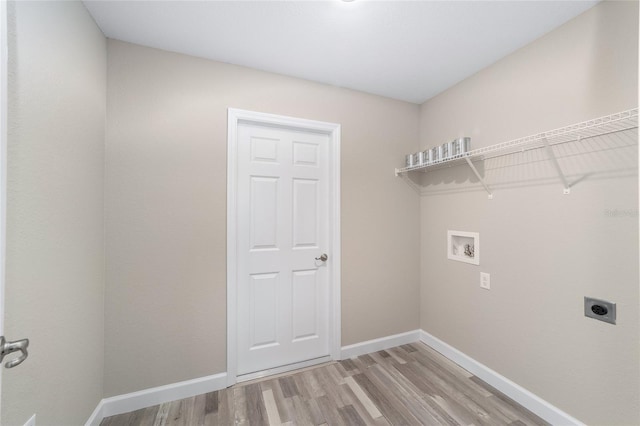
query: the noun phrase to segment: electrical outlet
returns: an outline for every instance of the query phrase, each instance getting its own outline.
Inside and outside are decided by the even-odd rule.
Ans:
[[[490,290],[490,274],[488,273],[481,272],[480,275],[480,287],[487,290]]]
[[[588,317],[616,325],[616,303],[584,296],[584,315]]]

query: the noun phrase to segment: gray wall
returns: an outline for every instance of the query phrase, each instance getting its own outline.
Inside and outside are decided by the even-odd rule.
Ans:
[[[332,122],[342,123],[342,345],[350,344],[418,328],[419,320],[419,197],[393,174],[393,168],[402,163],[404,153],[417,149],[419,109],[417,105],[258,71],[110,40],[108,44],[108,117],[106,151],[106,180],[107,278],[105,312],[105,397],[226,371],[226,175],[227,107],[231,107]]]
[[[638,171],[637,130],[558,147],[560,163],[575,184],[570,195],[562,195],[562,187],[544,153],[531,152],[485,161],[482,172],[495,189],[495,199],[489,200],[467,167],[429,174],[424,182],[427,192],[421,203],[421,324],[422,328],[588,424],[640,424],[638,249]],[[474,148],[490,145],[638,106],[638,2],[603,2],[570,22],[425,103],[421,109],[421,145],[425,148],[464,135],[471,136]],[[447,260],[445,249],[447,229],[480,232],[480,267]],[[583,295],[613,300],[618,304],[618,325],[611,325],[583,317]],[[479,288],[479,271],[491,273],[492,289],[488,291]]]
[[[32,414],[37,413],[38,424],[57,425],[83,424],[102,398],[103,364],[104,242],[103,197],[104,142],[106,97],[106,41],[81,2],[10,2],[9,7],[9,103],[6,289],[5,335],[12,339],[27,337],[31,340],[29,359],[16,369],[3,371],[2,398],[2,425],[23,425]]]

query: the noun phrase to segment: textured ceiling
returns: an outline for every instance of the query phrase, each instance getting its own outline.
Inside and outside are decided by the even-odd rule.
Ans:
[[[594,5],[598,1],[383,1],[357,0],[352,2],[328,1],[85,1],[86,6],[106,36],[115,39],[353,89],[416,103],[421,103],[548,32]]]

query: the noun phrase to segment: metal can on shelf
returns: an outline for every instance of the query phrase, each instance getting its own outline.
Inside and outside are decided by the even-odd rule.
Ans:
[[[442,146],[436,146],[438,147],[434,147],[430,150],[432,151],[433,162],[437,162],[442,160]]]
[[[442,155],[442,159],[448,159],[452,157],[453,157],[453,152],[454,146],[453,142],[449,142],[442,145],[443,150]]]
[[[416,164],[419,165],[424,165],[425,163],[425,156],[423,151],[421,151],[417,153],[416,154],[417,159]]]
[[[415,165],[415,158],[413,154],[407,154],[405,158],[405,166],[407,167],[411,167]]]
[[[450,156],[451,157],[453,158],[458,156],[460,148],[459,139],[455,139],[449,143],[451,147]]]
[[[433,151],[432,149],[428,149],[424,151],[425,164],[430,164],[434,162],[433,155]]]
[[[460,156],[466,154],[469,150],[470,152],[470,138],[468,137],[463,137],[461,138],[456,139],[452,142],[453,146],[453,156]]]

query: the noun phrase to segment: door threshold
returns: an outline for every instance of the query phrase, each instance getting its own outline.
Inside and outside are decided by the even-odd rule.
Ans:
[[[320,364],[327,364],[335,361],[331,359],[330,355],[322,357],[274,368],[242,375],[236,377],[236,384],[242,386],[268,379],[272,379],[281,376],[289,374],[294,371],[298,370],[303,371],[308,369],[315,368]]]

